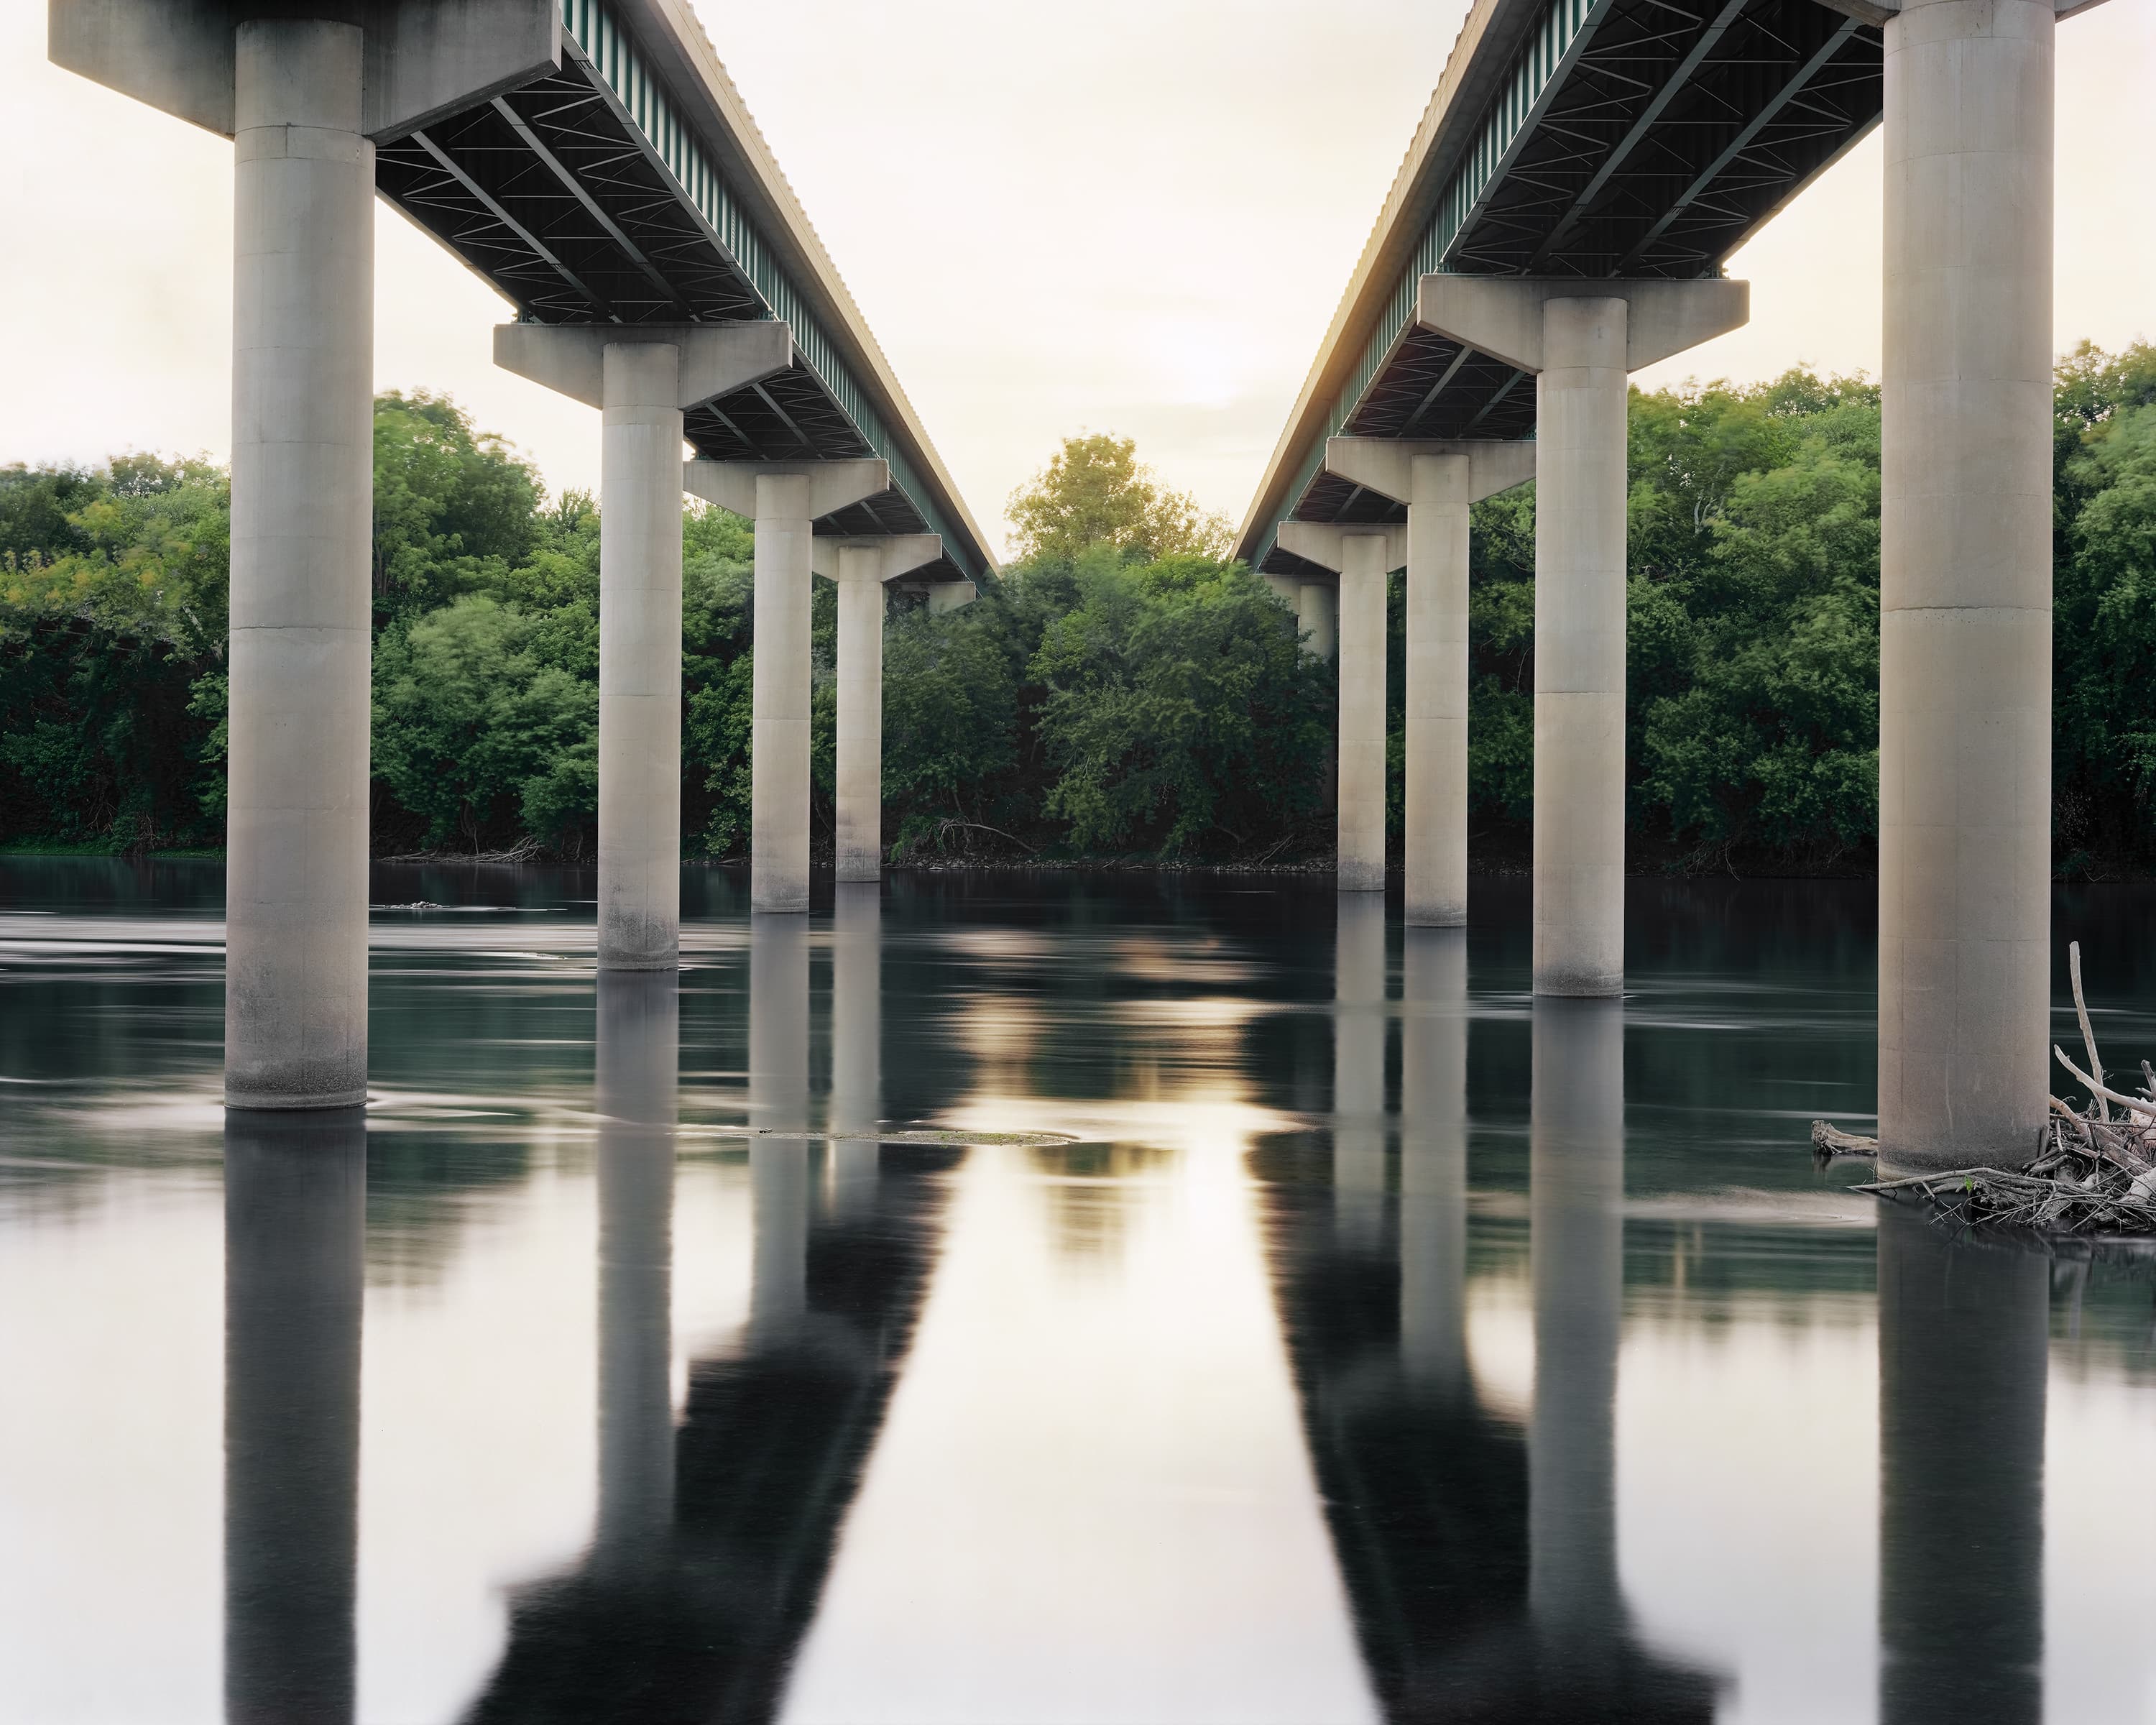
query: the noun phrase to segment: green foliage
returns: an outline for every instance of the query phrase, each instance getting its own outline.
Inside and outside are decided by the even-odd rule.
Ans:
[[[2058,849],[2069,871],[2085,871],[2107,858],[2146,865],[2156,853],[2151,795],[2156,789],[2156,348],[2143,341],[2112,357],[2083,344],[2059,367],[2056,485],[2054,732],[2055,832]]]
[[[444,396],[391,392],[377,398],[374,417],[373,591],[377,610],[407,617],[444,604],[465,592],[501,589],[510,571],[527,561],[538,536],[538,506],[543,492],[536,472],[494,434],[475,434],[467,415]]]
[[[1167,490],[1136,458],[1134,440],[1103,434],[1069,437],[1044,469],[1012,494],[1005,510],[1022,559],[1072,559],[1100,545],[1147,559],[1180,555],[1224,557],[1232,536],[1225,517],[1204,512],[1189,495]]]
[[[405,809],[424,822],[428,844],[439,847],[459,838],[474,850],[513,820],[534,836],[551,839],[588,823],[596,811],[597,686],[542,660],[534,650],[535,621],[481,593],[470,595],[385,631],[376,644],[373,767]]]
[[[1287,829],[1312,814],[1327,746],[1322,675],[1301,655],[1291,614],[1244,566],[1185,554],[1137,565],[1101,547],[1085,555],[1076,569],[1079,604],[1045,628],[1030,673],[1047,690],[1038,721],[1048,757],[1060,773],[1046,797],[1045,813],[1069,820],[1070,842],[1081,849],[1143,846],[1168,855],[1202,848],[1217,834],[1240,846]]]

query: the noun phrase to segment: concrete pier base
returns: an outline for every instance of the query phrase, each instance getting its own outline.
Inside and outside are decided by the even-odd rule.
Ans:
[[[235,138],[234,303],[228,733],[225,1101],[232,1108],[321,1109],[363,1102],[367,1084],[368,785],[370,716],[374,146],[361,133],[362,33],[356,26],[315,19],[259,18],[234,30]]]
[[[1327,444],[1326,470],[1407,507],[1404,798],[1404,920],[1411,926],[1450,927],[1466,922],[1467,895],[1468,635],[1469,511],[1475,501],[1534,478],[1536,455],[1533,444],[1334,438]]]
[[[1908,0],[1885,27],[1885,253],[1882,431],[1878,1095],[1881,1158],[1894,1166],[2019,1165],[2033,1153],[2046,1112],[2050,959],[2054,12],[2050,0]]]
[[[1418,317],[1422,325],[1536,375],[1537,393],[1532,987],[1537,994],[1592,998],[1623,992],[1626,518],[1629,373],[1743,324],[1748,315],[1748,286],[1738,281],[1595,280],[1428,275],[1419,284]]]
[[[815,521],[890,488],[889,466],[880,459],[793,463],[689,462],[683,470],[683,485],[692,493],[752,519],[756,526],[752,739],[751,901],[752,911],[806,913],[809,891],[810,627]]]

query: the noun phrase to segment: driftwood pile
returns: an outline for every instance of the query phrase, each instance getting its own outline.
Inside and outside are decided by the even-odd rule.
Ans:
[[[1976,1167],[1864,1183],[1853,1189],[1881,1196],[1921,1198],[1933,1205],[1932,1220],[1950,1226],[2019,1230],[2051,1237],[2156,1235],[2156,1068],[2141,1062],[2142,1094],[2131,1096],[2107,1084],[2082,993],[2077,942],[2070,947],[2070,974],[2088,1065],[2086,1071],[2055,1045],[2054,1056],[2088,1092],[2089,1102],[2080,1110],[2054,1096],[2040,1153],[2018,1172]],[[1819,1155],[1876,1154],[1876,1144],[1816,1121],[1812,1132]]]

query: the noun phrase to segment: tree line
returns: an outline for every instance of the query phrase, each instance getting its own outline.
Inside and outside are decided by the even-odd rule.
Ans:
[[[1228,552],[1228,527],[1147,470],[1127,439],[1072,437],[1008,507],[1018,555],[960,610],[895,598],[885,634],[885,834],[895,860],[985,855],[1240,861],[1321,860],[1330,849],[1334,671],[1302,652],[1289,607]],[[1876,847],[1880,415],[1876,384],[1795,370],[1769,383],[1634,393],[1631,403],[1627,736],[1628,813],[1637,859],[1678,869],[1865,871]],[[373,834],[376,852],[591,857],[595,820],[599,531],[588,494],[548,495],[531,467],[444,397],[388,393],[375,405]],[[92,470],[62,465],[0,468],[0,845],[125,852],[218,848],[223,842],[228,480],[211,463],[128,454]],[[2055,474],[2055,834],[2063,872],[2142,870],[2156,860],[2156,347],[2108,354],[2085,344],[2058,366]],[[691,506],[684,512],[683,834],[690,856],[738,859],[748,845],[753,526],[721,511]],[[1531,485],[1476,506],[1471,544],[1471,843],[1486,866],[1524,859],[1532,813],[1533,497]],[[819,582],[814,609],[812,806],[817,843],[831,843],[835,696],[835,590]],[[1404,709],[1404,591],[1392,580],[1389,691],[1396,770]]]

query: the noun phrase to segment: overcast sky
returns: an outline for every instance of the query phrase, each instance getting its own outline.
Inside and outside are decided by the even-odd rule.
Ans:
[[[1126,433],[1166,478],[1240,521],[1456,33],[1466,0],[1095,0],[1081,9],[1010,5],[1008,0],[801,0],[757,8],[698,0],[707,28],[978,519],[999,540],[1004,500],[1071,431]],[[98,458],[122,449],[228,452],[231,146],[52,68],[44,60],[44,0],[0,0],[0,231],[9,238],[0,285],[0,461]],[[2116,346],[2156,333],[2156,170],[2148,114],[2156,90],[2156,0],[2114,0],[2059,29],[2057,339]],[[1876,134],[1731,264],[1754,283],[1752,325],[1641,377],[1769,377],[1794,362],[1877,372],[1880,341],[1880,147]],[[377,383],[446,391],[532,457],[553,487],[597,485],[598,416],[491,368],[489,330],[509,309],[448,254],[378,204]]]

